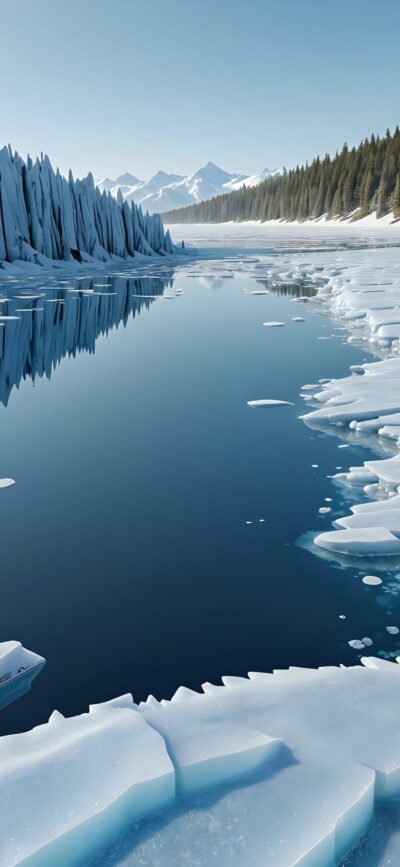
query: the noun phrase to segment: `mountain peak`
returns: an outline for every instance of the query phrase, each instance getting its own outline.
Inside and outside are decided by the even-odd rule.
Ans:
[[[127,172],[117,177],[112,185],[131,186],[142,183],[144,182],[129,172]]]
[[[266,178],[281,173],[281,169],[274,171],[265,168],[260,174],[249,177],[238,173],[227,172],[210,160],[206,164],[193,173],[187,176],[169,173],[159,169],[148,181],[140,181],[134,176],[129,173],[122,174],[114,181],[107,178],[98,183],[100,190],[106,189],[111,191],[112,195],[116,195],[120,188],[124,199],[129,202],[133,201],[151,213],[168,211],[198,202],[206,200],[218,195],[240,188],[244,183],[251,186],[261,182]]]
[[[184,179],[184,176],[170,173],[167,173],[162,170],[158,170],[147,182],[147,186],[152,185],[156,185],[161,186],[166,185],[177,182]]]

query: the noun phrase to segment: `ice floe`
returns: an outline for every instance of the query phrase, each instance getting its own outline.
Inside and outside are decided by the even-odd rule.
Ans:
[[[141,846],[142,863],[166,865],[183,862],[179,855],[184,851],[186,862],[235,867],[244,864],[271,864],[328,867],[338,863],[365,832],[378,804],[400,795],[400,667],[395,663],[369,657],[353,667],[309,669],[293,668],[271,674],[253,672],[248,678],[223,677],[223,685],[203,684],[203,695],[180,686],[170,701],[159,702],[153,697],[137,706],[128,695],[89,708],[89,712],[69,719],[54,711],[47,723],[28,732],[0,738],[0,862],[10,867],[22,863],[69,867],[100,855],[98,864],[108,863],[103,849],[129,826],[135,847]],[[164,810],[166,819],[153,836],[140,821]],[[371,639],[350,639],[355,652],[370,645]],[[196,809],[203,792],[215,793],[205,801],[207,811]],[[202,860],[196,862],[196,840],[202,839]]]
[[[367,585],[370,586],[377,586],[382,584],[382,579],[377,576],[369,575],[367,575],[362,578],[362,582]]]
[[[262,323],[264,327],[280,327],[285,325],[286,323],[278,321],[268,321]]]
[[[289,406],[293,406],[294,404],[288,401],[271,399],[261,399],[259,400],[255,400],[247,401],[247,405],[251,407],[268,407]]]
[[[33,681],[45,665],[45,659],[41,656],[23,647],[20,642],[13,640],[0,643],[0,710],[12,702],[19,698],[30,689]]]
[[[321,430],[327,425],[351,430],[360,435],[371,434],[400,448],[400,267],[397,249],[383,248],[366,251],[348,250],[330,255],[316,253],[306,277],[319,283],[318,300],[326,305],[329,311],[348,331],[348,338],[356,342],[366,340],[380,360],[352,366],[350,375],[340,379],[321,379],[319,387],[308,385],[302,388],[313,393],[307,399],[313,401],[313,409],[304,418],[309,425]],[[351,506],[351,515],[336,519],[333,530],[315,536],[316,545],[329,551],[359,557],[386,557],[400,554],[400,452],[381,460],[367,460],[361,467],[350,467],[348,471],[335,475],[335,481],[353,489],[355,498],[359,491],[374,502]],[[294,265],[289,276],[300,278],[302,271]],[[341,442],[338,448],[347,449],[351,443]]]

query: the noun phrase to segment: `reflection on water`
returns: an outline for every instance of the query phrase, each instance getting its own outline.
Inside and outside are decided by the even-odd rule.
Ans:
[[[270,279],[264,280],[261,279],[256,281],[270,291],[279,296],[284,296],[296,298],[312,298],[316,296],[318,289],[317,284],[307,284],[306,282],[292,281],[279,281]]]
[[[67,714],[82,712],[88,705],[132,690],[138,702],[152,692],[159,698],[171,695],[181,683],[196,689],[202,681],[219,681],[221,675],[293,665],[353,664],[358,658],[348,641],[368,634],[374,640],[373,653],[394,653],[397,642],[384,628],[396,620],[398,578],[386,572],[380,590],[362,583],[361,562],[332,570],[332,559],[312,556],[294,543],[309,527],[326,531],[335,517],[347,510],[346,489],[331,482],[338,465],[360,464],[370,456],[371,439],[342,428],[318,430],[298,420],[311,404],[298,397],[303,385],[321,378],[347,376],[350,365],[361,365],[364,355],[325,319],[317,302],[294,304],[290,301],[314,294],[301,281],[269,282],[269,260],[242,253],[237,257],[181,263],[174,273],[180,280],[171,291],[173,275],[169,268],[104,275],[78,280],[51,276],[37,289],[31,280],[6,280],[0,310],[0,328],[0,401],[6,405],[13,387],[25,379],[49,378],[64,357],[62,368],[49,384],[37,380],[37,389],[22,388],[0,412],[2,474],[17,481],[0,495],[2,563],[0,638],[17,638],[47,657],[46,669],[32,691],[0,714],[3,732],[28,728],[46,719],[55,707]],[[249,410],[247,400],[260,398],[286,399],[295,405],[280,412]],[[265,320],[285,322],[284,329],[264,329]],[[123,322],[116,339],[98,339]],[[290,262],[282,259],[282,273],[290,272]],[[132,317],[151,306],[151,316]],[[172,306],[160,296],[181,298]],[[331,513],[319,513],[329,499]],[[292,322],[300,312],[303,325]],[[94,363],[85,355],[96,350]]]
[[[97,337],[106,334],[122,322],[125,327],[128,320],[147,308],[173,284],[172,272],[161,277],[143,277],[135,279],[113,275],[95,279],[88,278],[59,281],[58,286],[42,287],[38,290],[11,287],[0,298],[0,403],[7,405],[12,389],[19,386],[21,379],[43,377],[51,378],[52,372],[65,356],[73,357],[82,350],[94,354]]]

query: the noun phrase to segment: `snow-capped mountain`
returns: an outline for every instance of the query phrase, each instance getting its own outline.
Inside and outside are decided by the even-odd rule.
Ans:
[[[258,175],[248,176],[237,173],[230,173],[218,167],[212,161],[207,164],[189,176],[175,175],[159,171],[147,181],[142,181],[127,173],[120,176],[114,180],[107,178],[97,182],[101,191],[105,190],[110,191],[112,195],[116,196],[120,188],[124,199],[128,202],[134,201],[138,205],[152,213],[160,213],[209,199],[217,195],[237,189],[245,183],[252,186],[271,176],[282,173],[282,169],[271,170],[266,169]]]
[[[140,184],[145,183],[128,172],[121,175],[114,180],[109,178],[104,178],[99,184],[101,191],[105,190],[107,192],[113,192],[114,187],[116,196],[119,188],[127,187],[131,187]]]
[[[273,170],[266,168],[264,170],[257,174],[250,176],[245,179],[245,183],[246,187],[251,187],[255,186],[272,177],[277,176],[286,172],[285,167],[281,167]],[[243,185],[243,181],[238,182],[233,182],[229,185],[231,190],[239,189],[239,187]]]

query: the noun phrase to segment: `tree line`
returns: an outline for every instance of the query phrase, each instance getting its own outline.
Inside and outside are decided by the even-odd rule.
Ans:
[[[342,150],[333,157],[327,154],[323,159],[317,157],[309,164],[293,169],[253,187],[244,186],[237,190],[188,207],[176,209],[162,215],[166,223],[191,223],[281,219],[289,221],[311,219],[317,219],[325,214],[330,219],[352,216],[356,220],[374,212],[378,218],[392,211],[395,220],[400,218],[400,132],[397,126],[393,134],[388,129],[384,137],[372,136],[351,149],[345,144]]]

